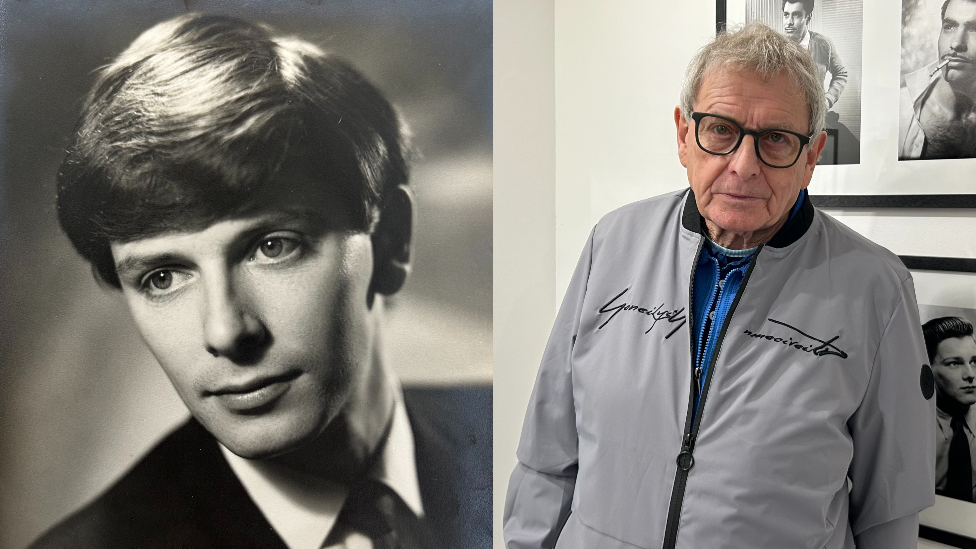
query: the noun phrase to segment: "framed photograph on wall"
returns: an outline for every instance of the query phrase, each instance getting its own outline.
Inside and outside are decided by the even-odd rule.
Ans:
[[[966,0],[951,0],[943,17],[941,0],[902,0],[899,10],[880,0],[820,0],[789,2],[782,0],[716,0],[717,30],[760,20],[790,37],[802,32],[801,42],[814,49],[814,56],[825,75],[825,95],[830,106],[827,123],[828,144],[810,187],[813,203],[825,207],[884,208],[976,208],[976,189],[972,175],[976,162],[976,109],[970,97],[976,97],[976,62],[969,58],[976,49],[976,43],[962,46],[972,35],[955,31],[976,25],[976,12]],[[932,117],[938,99],[944,96],[961,99],[947,108],[956,114],[951,117]],[[842,67],[847,79],[837,100],[831,101],[840,85],[830,68]],[[826,53],[836,52],[841,63],[833,62]],[[872,24],[863,25],[866,16]]]
[[[863,1],[830,0],[785,2],[781,0],[746,0],[727,4],[744,4],[729,15],[729,22],[746,23],[758,21],[766,24],[793,41],[801,44],[810,52],[817,66],[824,88],[824,95],[828,106],[827,121],[828,142],[819,161],[820,165],[859,164],[860,158],[862,13]]]
[[[930,270],[924,268],[936,265],[946,265],[945,258],[903,257],[903,261],[912,269],[923,332],[941,337],[931,361],[935,396],[937,404],[937,423],[936,504],[920,513],[920,537],[954,547],[976,548],[976,505],[974,495],[974,455],[965,451],[973,446],[972,434],[976,421],[976,388],[973,377],[976,366],[976,341],[967,337],[950,337],[957,333],[966,333],[976,322],[976,275],[969,259],[955,264],[961,270]],[[968,434],[964,444],[953,445],[956,431]]]
[[[308,441],[346,432],[343,408],[355,416],[350,423],[370,424],[358,410],[379,412],[389,429],[377,431],[375,448],[394,448],[393,406],[354,405],[354,393],[392,394],[409,440],[412,425],[460,425],[469,418],[483,433],[456,439],[463,449],[491,450],[492,318],[492,2],[275,0],[227,2],[215,0],[75,0],[68,2],[0,2],[0,135],[18,137],[0,141],[0,238],[6,259],[0,269],[0,549],[25,547],[55,524],[91,502],[121,501],[110,515],[84,514],[147,535],[121,534],[107,546],[168,545],[222,546],[216,530],[234,524],[231,546],[293,546],[290,528],[256,508],[227,460],[250,454],[226,442],[241,433],[194,421],[206,399],[233,426],[256,420],[269,441],[286,430],[267,419],[280,410],[299,410],[314,435],[299,444],[250,457],[282,456],[316,449]],[[462,530],[419,526],[458,541],[414,542],[426,547],[487,547],[490,543],[490,463],[468,478],[479,486],[461,487],[443,475],[445,463],[477,463],[442,444],[447,438],[432,428],[431,472],[416,474],[428,518],[444,498],[481,498],[449,518]],[[229,337],[216,341],[212,315],[184,315],[156,333],[187,357],[165,356],[131,317],[127,295],[220,296],[222,306],[181,305],[180,311],[225,312]],[[144,224],[140,234],[80,237],[102,247],[99,279],[62,230],[58,212],[102,222],[111,209],[118,225]],[[210,248],[191,258],[188,246],[150,254],[163,284],[152,283],[148,263],[137,261],[146,274],[119,281],[110,242],[163,242],[176,235]],[[98,150],[104,164],[73,158],[65,172],[99,175],[57,177],[68,151]],[[353,470],[354,445],[337,444],[332,470]],[[112,178],[112,191],[64,193],[69,186]],[[102,498],[123,486],[150,486],[144,497]],[[75,130],[91,89],[98,98],[86,112],[98,123]],[[115,510],[166,524],[167,530],[117,516]],[[140,188],[139,210],[116,198]],[[169,433],[198,434],[202,444],[180,442]],[[201,289],[203,279],[224,281],[216,294]],[[336,518],[334,514],[315,535],[323,542]],[[198,377],[166,376],[178,365]],[[158,448],[178,448],[174,458],[159,457]],[[194,467],[158,480],[183,462]],[[192,449],[208,458],[174,459]],[[222,231],[222,243],[200,237]],[[425,470],[420,457],[407,470]],[[97,216],[83,212],[98,200]],[[427,443],[414,434],[417,452]],[[427,495],[426,482],[442,497]],[[399,457],[386,467],[403,467]]]

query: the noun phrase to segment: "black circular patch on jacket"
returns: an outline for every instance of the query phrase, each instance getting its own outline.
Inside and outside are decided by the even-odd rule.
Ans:
[[[934,376],[932,370],[929,365],[923,364],[921,368],[920,381],[921,390],[923,397],[927,400],[931,399],[934,393]]]

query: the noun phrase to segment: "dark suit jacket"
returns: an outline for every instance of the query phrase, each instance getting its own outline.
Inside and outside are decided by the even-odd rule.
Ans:
[[[165,438],[104,494],[60,523],[30,546],[35,549],[60,548],[274,548],[287,549],[284,543],[262,515],[224,459],[213,436],[192,419]],[[395,524],[405,548],[489,548],[491,544],[492,402],[491,387],[462,388],[404,388],[405,403],[415,437],[416,459],[421,495],[426,515],[423,521],[415,521],[401,501]]]

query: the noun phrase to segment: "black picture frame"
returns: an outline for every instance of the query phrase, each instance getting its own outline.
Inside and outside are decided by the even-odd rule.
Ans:
[[[907,268],[914,270],[939,271],[969,273],[976,273],[976,258],[959,258],[943,257],[921,256],[898,255]]]
[[[976,539],[942,530],[928,526],[919,525],[919,538],[940,543],[948,546],[966,549],[976,549]]]
[[[834,208],[922,208],[943,209],[950,208],[957,209],[976,208],[976,194],[933,194],[911,195],[905,194],[877,195],[817,195],[811,194],[810,197],[813,204],[819,207]]]
[[[831,194],[810,194],[812,203],[818,207],[837,208],[932,208],[936,209],[955,208],[976,208],[976,194],[902,194],[878,195]],[[716,33],[722,33],[726,28],[728,19],[727,14],[727,0],[716,0]]]

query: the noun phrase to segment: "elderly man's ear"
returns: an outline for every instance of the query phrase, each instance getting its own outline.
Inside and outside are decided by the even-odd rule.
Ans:
[[[686,158],[688,152],[686,139],[690,127],[681,110],[680,106],[675,108],[674,114],[677,133],[677,140],[679,161],[683,166],[687,167]]]
[[[809,145],[805,165],[805,175],[806,181],[808,184],[812,177],[814,169],[824,148],[826,143],[827,135],[825,131],[822,131],[815,137]]]
[[[396,293],[403,285],[411,269],[411,253],[414,205],[412,193],[406,185],[400,185],[387,192],[380,209],[379,221],[372,235],[373,257],[374,261],[370,293],[389,295]]]

